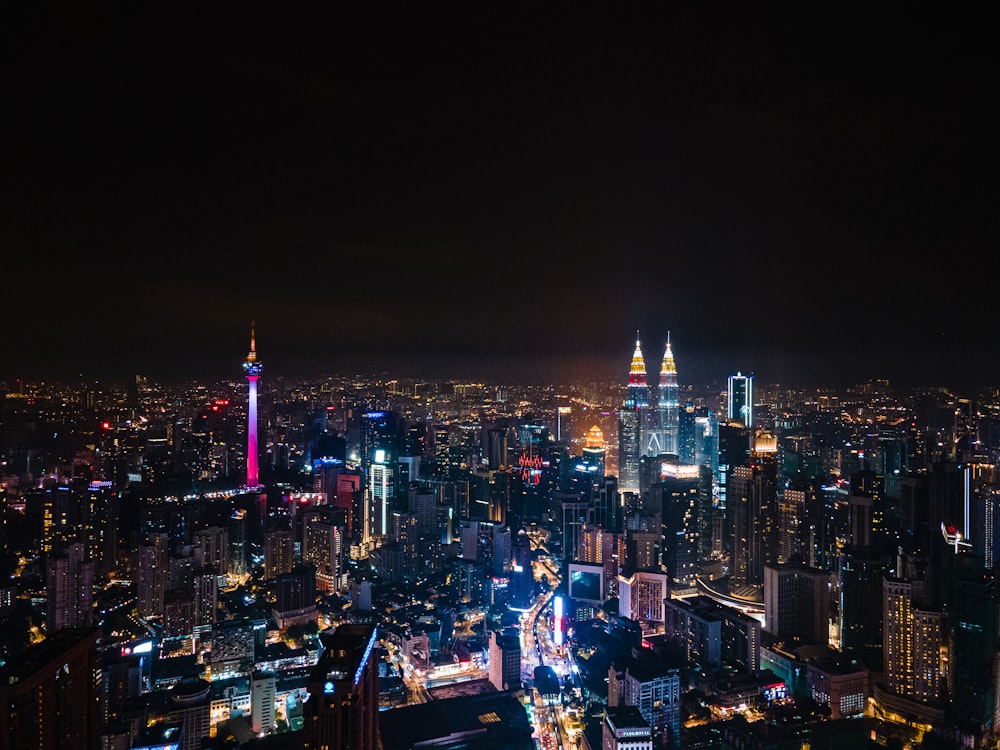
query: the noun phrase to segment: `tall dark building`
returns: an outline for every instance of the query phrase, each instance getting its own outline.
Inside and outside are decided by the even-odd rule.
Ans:
[[[981,736],[992,726],[994,710],[996,685],[995,664],[997,653],[998,621],[996,583],[992,572],[985,570],[981,556],[967,552],[949,553],[945,568],[946,579],[945,612],[947,616],[947,644],[950,660],[947,681],[950,717],[959,727],[975,736]]]
[[[534,597],[534,578],[532,568],[530,539],[525,530],[521,528],[513,540],[512,547],[512,568],[510,576],[511,596],[511,606],[518,608],[526,608],[530,607]]]
[[[664,543],[664,561],[672,586],[684,586],[693,584],[700,559],[699,553],[701,535],[709,533],[709,516],[711,511],[712,489],[712,478],[708,467],[680,463],[675,455],[662,455],[660,463],[660,476],[657,485],[662,505],[661,517]]]
[[[732,586],[762,586],[764,581],[764,565],[775,562],[777,553],[776,523],[777,519],[777,485],[776,442],[771,434],[759,433],[755,436],[748,463],[735,467],[727,503],[727,512],[730,518],[730,550],[731,558],[730,577]]]
[[[54,633],[42,642],[30,647],[0,667],[0,699],[4,708],[0,713],[0,750],[63,750],[95,747],[102,714],[100,694],[101,676],[101,658],[97,647],[102,629],[96,628],[67,628]]]
[[[326,631],[320,637],[323,649],[307,681],[307,689],[311,697],[304,705],[304,747],[308,750],[375,750],[380,747],[378,717],[379,700],[378,673],[372,651],[377,640],[377,630],[374,624],[341,624],[331,633]]]
[[[724,547],[728,552],[731,543],[733,514],[730,508],[731,503],[729,497],[734,472],[736,467],[745,465],[749,456],[751,441],[751,431],[740,423],[728,423],[718,424],[718,456],[716,482],[718,489],[718,512],[713,524],[713,551],[720,551]]]

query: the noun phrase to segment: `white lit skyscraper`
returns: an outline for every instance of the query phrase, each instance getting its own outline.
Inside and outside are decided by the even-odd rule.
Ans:
[[[727,406],[727,420],[732,421],[741,421],[746,428],[753,428],[753,375],[745,375],[739,372],[735,375],[729,376],[728,381]]]
[[[631,363],[628,387],[624,401],[619,412],[619,483],[621,491],[638,493],[640,489],[640,459],[646,445],[649,411],[649,392],[645,364],[637,335],[636,344]]]
[[[658,430],[654,433],[657,438],[657,445],[653,446],[653,439],[650,440],[648,455],[670,454],[678,456],[679,412],[679,393],[676,368],[668,332],[664,355],[661,367],[657,399]]]

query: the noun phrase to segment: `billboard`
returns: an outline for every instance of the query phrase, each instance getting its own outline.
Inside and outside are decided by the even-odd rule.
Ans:
[[[569,562],[568,567],[568,576],[569,580],[568,593],[570,600],[600,604],[605,601],[604,566],[598,563]]]

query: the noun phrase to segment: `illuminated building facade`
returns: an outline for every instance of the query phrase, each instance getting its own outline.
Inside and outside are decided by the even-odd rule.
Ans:
[[[660,378],[657,394],[657,411],[658,421],[657,430],[653,432],[647,446],[647,454],[652,455],[666,454],[679,455],[679,391],[676,366],[668,333],[665,351],[660,372]]]
[[[275,723],[276,691],[276,677],[272,672],[254,671],[251,680],[251,731],[258,735],[269,734],[273,731]]]
[[[325,631],[320,636],[322,651],[307,681],[308,698],[303,705],[303,747],[309,750],[376,750],[380,747],[378,718],[379,694],[377,664],[372,652],[377,642],[377,630],[374,624],[340,624],[333,632]]]
[[[629,572],[623,571],[618,578],[619,611],[622,615],[643,624],[645,628],[651,632],[664,623],[664,599],[670,595],[666,573],[647,571],[639,571]]]
[[[499,691],[516,690],[521,690],[521,656],[520,639],[518,635],[491,631],[489,643],[489,678],[491,685]]]
[[[668,575],[673,585],[684,586],[693,584],[698,568],[702,538],[709,536],[712,495],[712,478],[709,467],[680,463],[675,455],[664,455],[659,463],[660,473],[658,490],[661,502],[661,517],[665,548],[664,561]]]
[[[941,666],[942,635],[941,630],[941,613],[923,608],[922,601],[924,590],[923,582],[888,577],[883,580],[883,621],[885,686],[889,693],[916,703],[934,705],[939,703],[942,697],[943,677]]]
[[[623,705],[607,709],[602,727],[602,750],[652,750],[653,746],[652,728],[636,706]]]
[[[648,651],[640,651],[637,658],[626,659],[623,666],[619,660],[613,660],[609,668],[608,689],[608,703],[609,711],[620,706],[634,706],[651,727],[654,740],[659,747],[680,748],[681,682],[679,668],[672,666]]]
[[[262,370],[262,363],[258,360],[255,348],[255,340],[254,327],[252,323],[250,349],[246,359],[242,365],[248,382],[248,419],[247,476],[246,483],[249,488],[259,486],[258,471],[257,398],[257,382]]]
[[[638,493],[640,489],[640,457],[644,452],[648,432],[650,407],[648,386],[645,365],[638,337],[631,363],[627,392],[619,411],[619,457],[618,461],[619,485],[621,491]]]
[[[369,529],[368,538],[377,537],[383,540],[388,538],[390,530],[391,507],[394,491],[394,472],[387,455],[383,449],[376,449],[368,468],[368,511]]]
[[[291,571],[295,563],[295,543],[293,531],[287,529],[276,529],[266,533],[264,541],[264,578],[273,579],[280,575]]]
[[[53,554],[46,559],[46,582],[47,598],[46,629],[50,634],[67,627],[87,627],[93,624],[93,587],[95,576],[95,562],[85,559],[85,545],[79,541],[68,545],[63,554]]]
[[[735,467],[731,479],[726,511],[730,517],[730,548],[731,562],[730,573],[731,585],[740,586],[761,587],[764,581],[764,565],[775,561],[777,552],[776,518],[777,504],[777,447],[775,438],[770,433],[760,432],[754,437],[748,461],[744,465]]]
[[[825,571],[789,564],[780,564],[775,566],[765,566],[764,595],[765,620],[764,627],[768,632],[780,638],[793,639],[803,643],[825,645],[829,642],[830,618],[830,594],[831,574]]]
[[[162,615],[164,611],[165,595],[167,588],[168,556],[169,537],[166,533],[151,534],[145,543],[138,545],[136,559],[136,591],[138,612],[141,617],[148,618]]]
[[[738,422],[747,428],[754,427],[753,402],[753,375],[745,375],[739,372],[735,375],[730,375],[728,379],[727,398],[727,421],[732,422]]]

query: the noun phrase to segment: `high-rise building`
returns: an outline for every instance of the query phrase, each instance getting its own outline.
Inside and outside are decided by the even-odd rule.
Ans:
[[[166,704],[160,709],[163,720],[168,724],[180,725],[177,750],[200,750],[203,746],[203,740],[209,737],[211,724],[212,687],[210,682],[201,678],[192,676],[183,678],[169,688]]]
[[[296,566],[289,572],[280,574],[274,581],[275,601],[272,610],[272,617],[282,630],[293,624],[304,624],[317,621],[318,613],[316,601],[316,569],[311,563]]]
[[[435,534],[437,530],[437,496],[433,489],[413,486],[409,490],[409,509],[416,519],[416,534],[421,535]]]
[[[229,570],[230,549],[229,532],[225,527],[213,526],[195,530],[192,541],[196,546],[201,566],[210,565],[215,567],[217,571],[224,574]]]
[[[84,506],[85,516],[83,527],[83,537],[86,541],[87,549],[87,558],[94,561],[98,572],[107,574],[113,571],[117,563],[118,543],[119,495],[108,487],[88,488]]]
[[[511,549],[512,541],[510,528],[505,525],[486,521],[462,521],[460,528],[460,537],[463,558],[483,565],[488,575],[504,575],[509,571],[511,560]]]
[[[650,571],[625,571],[619,574],[618,585],[619,611],[622,616],[641,623],[647,629],[652,631],[664,622],[664,601],[670,594],[666,573]]]
[[[669,454],[679,455],[679,391],[676,366],[671,347],[669,331],[660,372],[660,379],[657,391],[657,408],[658,426],[654,434],[655,440],[651,438],[646,450],[649,455]]]
[[[679,668],[653,655],[650,651],[641,650],[638,657],[617,658],[611,662],[609,669],[608,688],[608,704],[609,710],[622,706],[635,706],[651,727],[654,741],[659,747],[680,748],[681,681]]]
[[[892,576],[894,561],[886,556],[871,553],[862,549],[856,551],[849,548],[841,554],[839,561],[839,635],[841,650],[861,660],[871,669],[880,670],[884,657],[883,577]]]
[[[662,508],[661,517],[665,549],[664,560],[666,571],[673,585],[684,586],[693,585],[700,560],[701,538],[710,534],[710,517],[712,505],[712,478],[709,467],[680,463],[676,455],[668,454],[661,457],[659,486]]]
[[[246,464],[247,468],[246,483],[248,487],[255,487],[259,485],[258,472],[257,400],[257,382],[262,370],[262,363],[258,360],[255,348],[255,340],[254,325],[252,322],[250,349],[246,359],[242,365],[248,382],[248,425],[247,429],[248,439]]]
[[[311,697],[304,705],[303,747],[307,750],[375,750],[380,747],[378,718],[379,696],[377,660],[371,653],[377,641],[377,630],[375,624],[340,624],[333,632],[325,631],[320,636],[322,651],[307,680],[307,689]]]
[[[785,487],[779,491],[777,529],[777,563],[782,564],[797,562],[806,562],[812,564],[815,557],[815,544],[811,543],[805,532],[806,506],[806,491],[789,487]]]
[[[727,500],[727,509],[730,519],[731,586],[761,587],[764,583],[764,564],[775,563],[777,554],[776,514],[777,508],[777,445],[772,434],[761,431],[755,435],[748,463],[735,467]]]
[[[532,569],[530,538],[524,529],[520,529],[516,536],[512,538],[512,563],[510,577],[510,606],[519,609],[525,609],[530,607],[534,596],[534,577]]]
[[[735,375],[730,375],[728,379],[727,400],[727,420],[731,422],[739,422],[748,429],[754,427],[753,408],[753,375],[745,375],[739,372]]]
[[[640,492],[640,457],[645,453],[650,423],[650,412],[649,389],[644,361],[638,336],[631,362],[628,387],[624,400],[619,410],[619,445],[618,468],[619,486],[622,492]]]
[[[368,466],[368,485],[367,490],[369,501],[369,509],[368,516],[370,523],[368,538],[376,537],[385,540],[390,536],[390,523],[395,484],[395,470],[390,458],[382,448],[375,450]]]
[[[751,672],[760,668],[762,624],[758,618],[739,609],[718,602],[706,595],[667,598],[665,602],[665,640],[668,651],[685,659],[690,666],[708,670],[719,667],[734,673]]]
[[[229,570],[219,571],[237,577],[241,577],[247,573],[247,510],[242,508],[238,508],[233,511],[228,524],[229,546]]]
[[[817,645],[828,645],[830,626],[830,593],[831,573],[798,565],[779,564],[775,566],[765,566],[764,593],[765,620],[764,629],[776,636],[798,642]]]
[[[521,689],[521,659],[520,638],[515,634],[491,630],[489,644],[489,681],[498,691],[517,690]]]
[[[146,542],[138,546],[136,560],[136,587],[137,607],[139,615],[146,618],[162,615],[164,611],[165,594],[168,587],[168,551],[169,539],[166,533],[151,534]]]
[[[252,674],[250,683],[251,689],[251,729],[256,735],[269,734],[273,729],[275,725],[276,691],[276,677],[273,673],[258,671]]]
[[[47,599],[46,630],[51,633],[67,627],[87,627],[93,624],[93,615],[95,562],[85,559],[85,545],[81,542],[75,542],[68,545],[64,553],[49,556],[46,563],[47,571]]]
[[[303,559],[316,567],[316,589],[325,592],[335,592],[340,590],[344,573],[346,543],[344,526],[331,518],[318,515],[309,519],[306,525]]]
[[[268,579],[276,578],[279,574],[290,572],[295,563],[295,556],[294,533],[288,529],[277,529],[268,532],[265,536],[264,545],[264,577]]]
[[[943,698],[944,678],[941,667],[942,639],[941,612],[923,607],[924,588],[921,582],[888,577],[883,580],[883,622],[885,687],[890,694],[917,704],[936,706]]]
[[[45,640],[22,651],[0,666],[0,698],[3,708],[0,712],[0,750],[27,748],[42,750],[60,750],[95,747],[103,713],[99,691],[101,680],[101,657],[98,646],[102,631],[99,627],[87,628],[65,628],[50,635]]]
[[[652,750],[653,746],[652,728],[636,706],[626,705],[620,705],[608,709],[605,713],[605,717],[602,727],[602,750]]]
[[[975,727],[984,735],[992,725],[995,708],[996,678],[994,663],[997,658],[998,617],[995,575],[985,569],[982,556],[971,552],[950,553],[943,573],[949,578],[946,584],[947,648],[949,655],[949,668],[947,672],[948,712],[950,719],[959,725]]]

